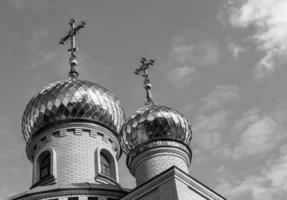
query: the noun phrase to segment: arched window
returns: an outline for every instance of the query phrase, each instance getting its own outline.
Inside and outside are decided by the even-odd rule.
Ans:
[[[101,173],[109,177],[111,177],[111,164],[107,157],[101,152],[100,155]]]
[[[51,176],[51,156],[50,152],[44,152],[41,156],[39,160],[39,178],[41,179]]]
[[[95,172],[96,178],[95,176],[96,181],[103,181],[108,182],[112,184],[116,184],[119,182],[118,173],[118,167],[116,158],[113,154],[111,149],[108,149],[104,147],[100,147],[96,149],[95,154]]]
[[[35,157],[33,163],[33,183],[32,188],[41,185],[52,184],[56,182],[57,173],[56,170],[56,152],[54,149],[50,148],[44,148],[46,149],[42,149],[42,151],[38,152]]]

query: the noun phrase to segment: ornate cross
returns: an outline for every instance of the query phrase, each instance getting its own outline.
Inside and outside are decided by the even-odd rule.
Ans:
[[[78,49],[76,48],[75,39],[76,34],[78,34],[79,30],[83,28],[86,24],[85,20],[84,22],[83,20],[79,25],[75,26],[75,20],[73,19],[71,19],[69,23],[70,27],[71,27],[70,30],[64,37],[60,39],[59,44],[63,45],[69,38],[71,42],[71,48],[67,50],[70,52],[70,56],[69,63],[71,67],[70,71],[68,75],[71,79],[75,79],[77,78],[79,74],[76,69],[76,67],[78,63],[76,59],[76,54],[75,54]]]
[[[152,59],[148,60],[146,58],[142,58],[140,62],[141,64],[135,71],[134,73],[138,75],[139,75],[140,72],[143,72],[142,76],[144,77],[144,87],[146,91],[146,98],[147,100],[146,105],[155,104],[155,103],[152,98],[151,93],[150,91],[152,87],[150,77],[147,70],[151,67],[149,66],[153,66],[155,62],[156,61]]]

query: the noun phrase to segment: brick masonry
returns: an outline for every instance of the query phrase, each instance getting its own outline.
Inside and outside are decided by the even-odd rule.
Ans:
[[[190,160],[185,158],[189,157],[186,152],[181,150],[182,149],[171,147],[159,147],[161,148],[157,148],[149,150],[140,154],[133,160],[131,165],[130,168],[131,173],[135,175],[137,185],[139,185],[147,181],[157,175],[170,168],[171,167],[175,166],[187,173],[188,173],[188,168],[190,164]]]
[[[46,149],[53,149],[56,153],[56,183],[72,183],[95,182],[96,172],[96,162],[95,157],[96,149],[103,148],[109,151],[115,158],[119,153],[119,144],[117,144],[117,140],[110,131],[102,127],[98,128],[98,126],[86,126],[82,123],[80,124],[69,124],[54,130],[49,130],[41,134],[36,138],[34,139],[31,150],[32,157],[35,158]],[[35,169],[33,173],[37,173]],[[60,134],[54,134],[58,132]]]

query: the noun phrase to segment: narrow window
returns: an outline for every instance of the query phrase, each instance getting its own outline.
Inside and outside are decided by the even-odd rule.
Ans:
[[[101,168],[101,173],[107,176],[111,177],[111,165],[109,161],[105,155],[101,152],[100,156]]]
[[[40,169],[40,179],[42,179],[46,177],[51,176],[51,155],[48,151],[47,153],[45,153],[40,161],[39,167]]]
[[[79,197],[68,197],[68,200],[79,200]]]
[[[88,200],[98,200],[98,197],[88,197]]]

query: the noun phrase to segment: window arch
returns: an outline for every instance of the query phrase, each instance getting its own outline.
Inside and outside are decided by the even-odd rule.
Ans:
[[[48,177],[52,175],[51,172],[51,163],[52,165],[51,158],[51,153],[48,151],[44,152],[43,152],[39,159],[39,178],[42,179]]]
[[[95,166],[96,174],[96,178],[97,180],[98,176],[107,177],[117,182],[119,181],[118,176],[118,168],[117,161],[114,155],[109,151],[112,151],[108,149],[103,147],[101,147],[97,149],[95,153]]]
[[[39,185],[44,185],[49,183],[50,184],[55,182],[56,180],[56,153],[54,149],[48,148],[46,148],[39,152],[38,152],[34,160],[33,165],[33,183],[32,187]]]
[[[106,156],[102,151],[100,154],[100,161],[101,169],[101,173],[109,177],[111,177],[111,164],[110,162]]]

